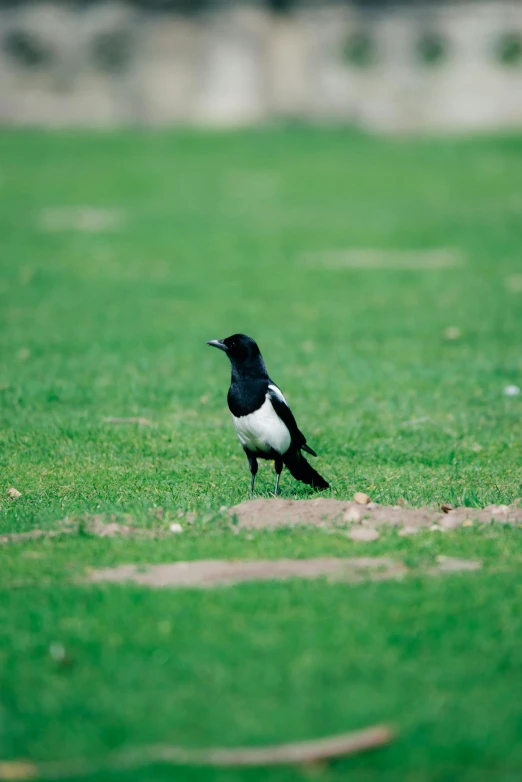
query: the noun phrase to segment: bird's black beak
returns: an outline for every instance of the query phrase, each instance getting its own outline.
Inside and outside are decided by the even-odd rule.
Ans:
[[[227,347],[223,340],[211,340],[206,342],[206,344],[217,348],[226,352],[227,352]]]

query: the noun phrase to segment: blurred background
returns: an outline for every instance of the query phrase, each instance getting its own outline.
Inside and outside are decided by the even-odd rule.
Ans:
[[[196,125],[232,127],[284,119],[345,123],[383,132],[464,131],[522,126],[522,4],[513,0],[467,1],[315,0],[92,0],[88,2],[50,2],[46,0],[0,0],[0,123],[21,125],[97,127]]]

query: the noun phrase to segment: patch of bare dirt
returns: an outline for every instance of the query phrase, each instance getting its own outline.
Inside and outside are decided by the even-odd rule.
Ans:
[[[84,531],[91,535],[98,537],[107,537],[130,536],[136,535],[141,536],[152,537],[156,535],[157,531],[135,526],[123,524],[113,521],[107,521],[101,516],[93,516],[84,527]]]
[[[321,252],[308,253],[299,258],[301,265],[308,267],[318,267],[330,269],[370,269],[403,270],[420,270],[443,269],[458,267],[464,265],[465,259],[460,251],[454,248],[442,248],[410,250],[384,250],[380,248],[349,248],[337,250],[325,250]]]
[[[125,212],[121,209],[117,208],[108,209],[89,206],[66,206],[62,207],[51,207],[43,209],[39,216],[40,227],[47,232],[74,231],[96,233],[102,233],[117,230],[124,226],[126,218]]]
[[[137,424],[145,426],[152,426],[151,421],[144,417],[108,417],[102,420],[106,423],[116,425]]]
[[[127,565],[96,570],[89,575],[89,582],[132,582],[151,587],[209,587],[255,581],[287,580],[293,578],[312,579],[325,576],[344,581],[359,582],[367,578],[379,580],[400,577],[407,573],[406,565],[386,557],[366,557],[344,558],[325,557],[312,559],[246,560],[231,561],[221,560],[204,560],[188,562],[179,562],[146,566]]]
[[[43,538],[49,538],[58,537],[73,531],[60,529],[56,530],[43,530],[38,528],[22,533],[8,533],[0,535],[0,544],[21,543],[33,540],[37,540]]]
[[[441,573],[449,573],[465,571],[474,571],[482,568],[482,561],[478,560],[472,560],[452,557],[443,555],[436,556],[437,567],[430,571],[434,574]]]
[[[55,538],[70,535],[76,535],[80,533],[97,537],[138,536],[155,537],[166,532],[161,529],[150,529],[116,522],[113,517],[100,514],[89,516],[62,520],[55,529],[45,529],[37,528],[23,533],[7,533],[0,536],[0,544],[21,543],[46,538]]]
[[[522,523],[522,508],[517,504],[507,505],[492,505],[482,509],[461,507],[446,511],[430,507],[414,508],[407,508],[399,506],[382,506],[372,501],[366,504],[323,498],[318,498],[307,500],[288,500],[275,498],[246,501],[229,509],[229,514],[236,519],[237,526],[250,529],[275,528],[302,525],[321,527],[334,525],[357,524],[370,527],[388,526],[406,528],[411,531],[423,528],[427,529],[431,528],[449,530],[462,526],[471,526],[475,523],[488,523],[517,524]]]

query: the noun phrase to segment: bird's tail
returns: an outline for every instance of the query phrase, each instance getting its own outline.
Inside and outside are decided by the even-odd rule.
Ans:
[[[311,486],[315,489],[325,489],[329,488],[329,484],[309,463],[298,449],[295,450],[291,449],[283,457],[284,463],[294,478]]]

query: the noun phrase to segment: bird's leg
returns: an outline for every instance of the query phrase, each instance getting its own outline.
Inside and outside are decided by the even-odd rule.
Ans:
[[[253,494],[255,479],[257,473],[258,467],[257,459],[251,452],[246,449],[244,449],[247,457],[252,477],[251,480],[250,499],[253,499]]]
[[[274,493],[277,498],[280,477],[283,467],[283,462],[281,458],[276,458],[275,461],[276,481]]]
[[[276,476],[276,482],[274,492],[274,496],[277,497],[278,493],[278,489],[280,477],[280,473],[279,472]]]

